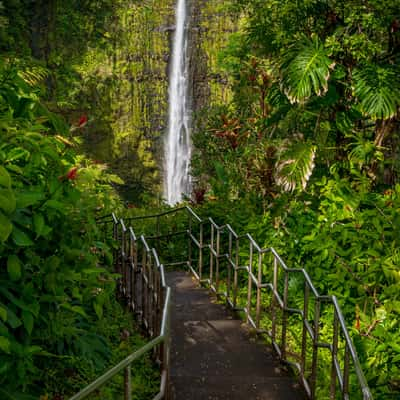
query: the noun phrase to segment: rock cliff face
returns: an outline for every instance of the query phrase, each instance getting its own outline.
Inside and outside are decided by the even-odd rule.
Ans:
[[[228,37],[231,33],[235,31],[235,17],[228,12],[224,0],[192,0],[191,6],[192,16],[191,39],[192,48],[191,61],[191,65],[193,88],[193,108],[195,114],[201,111],[203,108],[216,103],[223,103],[230,99],[231,93],[228,83],[227,77],[219,65],[218,58],[218,52],[226,46]]]
[[[109,130],[99,137],[94,147],[95,138],[91,136],[87,142],[94,152],[109,160],[125,181],[126,195],[132,199],[147,191],[161,195],[163,142],[168,116],[168,76],[170,55],[174,28],[174,0],[152,0],[143,5],[133,4],[131,11],[118,17],[118,31],[112,33],[116,40],[113,53],[109,55],[112,60],[109,77],[116,78],[112,96],[113,119],[110,123],[111,135]],[[217,58],[218,51],[226,44],[227,37],[234,28],[234,22],[223,6],[222,0],[189,0],[190,15],[189,24],[191,98],[194,115],[194,134],[196,134],[196,115],[209,104],[227,101],[231,95],[225,76],[218,67]]]
[[[30,47],[33,55],[41,60],[52,73],[48,82],[50,101],[57,110],[61,109],[73,125],[82,113],[89,116],[89,125],[75,134],[81,135],[82,145],[89,158],[106,163],[125,181],[120,190],[130,202],[137,203],[146,201],[146,193],[161,197],[162,179],[163,137],[166,132],[168,117],[168,76],[171,44],[175,27],[174,14],[175,0],[148,0],[144,2],[133,0],[115,0],[106,12],[101,9],[79,10],[76,0],[63,4],[51,0],[52,9],[43,16],[43,8],[38,7],[33,15],[29,17],[31,29]],[[225,45],[227,36],[234,28],[234,22],[224,8],[224,0],[188,0],[190,11],[190,88],[196,133],[196,115],[208,105],[229,99],[230,91],[223,74],[218,67],[217,53]],[[75,21],[85,21],[86,26],[77,26]],[[101,27],[98,18],[100,12],[102,16]]]
[[[99,90],[100,84],[105,92],[97,96],[100,106],[92,110],[96,116],[96,129],[88,129],[88,136],[85,137],[86,149],[91,156],[107,162],[121,176],[125,183],[120,190],[130,202],[135,203],[145,200],[143,193],[161,193],[161,177],[160,170],[162,151],[162,138],[166,128],[168,105],[168,68],[170,43],[174,30],[174,0],[155,0],[144,3],[133,1],[128,2],[130,7],[127,11],[123,6],[115,16],[114,24],[110,24],[109,32],[113,45],[105,56],[105,63],[94,63],[95,69],[93,76],[97,77],[94,81],[87,72],[87,78],[91,81],[94,93]]]

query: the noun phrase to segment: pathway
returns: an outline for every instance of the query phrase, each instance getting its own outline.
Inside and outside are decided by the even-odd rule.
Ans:
[[[271,350],[265,344],[259,343],[253,338],[240,319],[225,307],[212,301],[207,289],[199,287],[187,272],[170,272],[167,277],[168,283],[173,289],[172,304],[172,321],[171,366],[170,371],[172,400],[293,400],[305,398],[294,377],[287,372]]]

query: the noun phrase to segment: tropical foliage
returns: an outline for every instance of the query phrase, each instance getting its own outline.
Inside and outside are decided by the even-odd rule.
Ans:
[[[75,152],[78,145],[71,132],[84,125],[86,117],[82,117],[79,125],[70,128],[59,115],[52,113],[43,105],[40,85],[47,76],[45,70],[36,66],[3,57],[0,72],[0,236],[0,376],[0,393],[2,398],[56,398],[76,392],[112,363],[125,356],[143,341],[139,336],[129,334],[125,341],[120,342],[121,331],[133,332],[132,322],[121,310],[121,306],[114,300],[115,278],[110,267],[112,262],[112,243],[105,241],[103,226],[96,222],[98,218],[118,208],[118,198],[111,185],[123,183],[118,177],[109,173],[106,166],[86,159]],[[142,368],[143,374],[152,375],[151,363],[145,362]],[[152,385],[144,384],[144,392],[152,390]],[[104,319],[110,312],[113,316],[114,322]]]
[[[398,289],[400,265],[397,255],[400,224],[397,217],[399,196],[399,89],[400,33],[398,16],[399,2],[395,0],[362,2],[356,1],[287,1],[237,0],[225,5],[240,19],[239,28],[220,55],[221,74],[227,75],[232,93],[232,102],[215,106],[201,121],[201,131],[194,139],[196,150],[192,166],[196,181],[195,193],[205,193],[200,199],[209,213],[227,223],[226,209],[230,209],[230,222],[237,228],[244,224],[264,245],[277,248],[290,265],[306,267],[322,292],[334,293],[339,296],[360,355],[363,368],[377,399],[396,398],[400,392],[400,346],[394,333],[400,329]]]

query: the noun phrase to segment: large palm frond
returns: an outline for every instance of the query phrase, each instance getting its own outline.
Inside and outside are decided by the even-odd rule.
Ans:
[[[354,94],[358,98],[363,113],[374,119],[388,119],[392,117],[397,113],[397,109],[400,105],[400,83],[398,74],[394,67],[390,66],[367,65],[355,71],[353,75]]]
[[[317,147],[307,142],[295,142],[282,149],[280,155],[276,168],[276,183],[286,191],[293,191],[297,188],[301,188],[304,190],[315,166],[314,161],[316,149]]]
[[[330,76],[330,72],[334,65],[332,61],[328,56],[323,44],[320,41],[316,35],[312,39],[305,37],[290,47],[284,55],[281,71],[283,78],[283,87],[287,96],[292,103],[302,102],[309,98],[314,93],[320,97],[328,91],[328,81]]]

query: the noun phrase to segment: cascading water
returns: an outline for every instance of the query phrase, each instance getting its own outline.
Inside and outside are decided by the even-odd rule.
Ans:
[[[191,123],[189,98],[188,81],[189,77],[188,58],[187,9],[186,0],[177,0],[176,11],[176,27],[173,44],[172,61],[170,69],[169,92],[169,115],[168,132],[165,145],[164,195],[169,205],[174,205],[182,200],[182,193],[188,194],[190,190],[190,183],[189,168],[191,156],[190,123]]]

